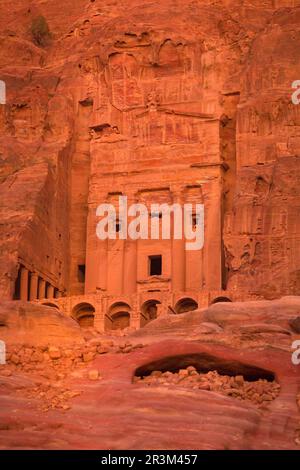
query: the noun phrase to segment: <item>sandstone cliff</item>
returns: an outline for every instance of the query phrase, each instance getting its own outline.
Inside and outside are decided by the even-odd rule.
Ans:
[[[186,155],[201,155],[213,160],[215,153],[220,152],[227,169],[224,176],[223,234],[224,244],[224,288],[246,290],[269,298],[300,293],[300,277],[299,108],[291,103],[291,83],[300,77],[298,46],[299,42],[300,2],[295,0],[229,0],[143,1],[131,0],[109,1],[68,0],[62,3],[41,1],[3,0],[0,6],[0,78],[7,84],[7,104],[0,107],[1,269],[0,289],[2,298],[12,298],[20,260],[45,274],[61,292],[80,294],[83,288],[76,276],[76,266],[85,263],[87,206],[95,169],[95,154],[100,155],[103,165],[129,169],[133,158],[141,162],[146,146],[154,160],[166,150],[176,148],[168,157],[183,161]],[[172,115],[163,139],[159,125],[151,125],[146,133],[142,117],[137,119],[136,110],[158,105],[181,117],[175,127]],[[51,34],[41,43],[32,36],[32,23],[39,15],[45,18]],[[217,117],[220,128],[208,127],[203,131],[189,119],[193,113]]]

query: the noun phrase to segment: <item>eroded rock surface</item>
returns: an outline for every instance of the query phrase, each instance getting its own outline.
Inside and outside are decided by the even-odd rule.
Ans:
[[[6,81],[7,103],[0,106],[0,298],[0,338],[7,342],[7,365],[0,365],[0,448],[76,449],[183,449],[298,449],[300,443],[299,368],[291,363],[291,343],[299,338],[300,292],[300,168],[299,107],[291,103],[292,82],[299,79],[300,0],[190,0],[184,1],[128,0],[67,0],[60,2],[2,0],[0,7],[0,79]],[[170,271],[162,277],[147,279],[147,256],[139,270],[133,244],[110,250],[111,259],[96,243],[96,206],[107,199],[108,194],[128,193],[133,202],[142,191],[147,204],[155,193],[157,200],[203,200],[207,214],[204,252],[182,256],[182,250],[165,249],[164,264]],[[245,297],[271,299],[262,302],[224,303],[180,315],[163,314],[135,333],[129,331],[130,308],[137,319],[142,305],[137,304],[137,292],[147,293],[158,289],[171,295],[189,290],[211,303],[210,292],[231,291],[237,300]],[[119,322],[125,331],[101,336],[87,320],[85,334],[67,314],[72,314],[70,297],[86,294],[98,295],[97,309],[109,292],[118,304],[121,294],[136,297]],[[132,381],[138,370],[175,372],[190,367],[204,366],[213,379],[208,391],[169,385],[146,387]],[[245,384],[250,373],[260,380],[275,381],[278,388],[271,400],[239,400],[223,392],[233,376]],[[9,300],[55,299],[62,295],[66,316],[51,308]],[[32,34],[33,20],[41,14],[47,23],[47,38]],[[104,318],[108,311],[92,309],[97,320]],[[161,298],[162,314],[168,309],[167,298]],[[83,313],[91,312],[91,306],[83,305]]]
[[[0,323],[1,339],[9,344],[22,344],[27,343],[31,346],[37,346],[44,347],[49,344],[62,346],[76,342],[79,344],[83,342],[83,334],[77,323],[72,319],[67,317],[54,308],[32,304],[27,302],[15,301],[5,301],[0,303]]]
[[[206,235],[207,261],[196,271],[188,261],[191,271],[186,280],[191,289],[220,289],[221,253],[227,264],[222,288],[271,298],[300,293],[299,222],[299,107],[291,102],[292,82],[299,79],[298,29],[300,8],[298,0],[273,1],[193,0],[184,2],[123,0],[115,4],[108,1],[68,0],[61,4],[31,0],[30,6],[21,1],[9,2],[1,1],[0,28],[1,54],[0,78],[7,84],[7,103],[0,107],[0,137],[2,166],[0,171],[1,219],[1,294],[6,300],[13,297],[19,268],[22,263],[31,271],[47,278],[60,293],[83,294],[84,286],[78,278],[77,267],[84,264],[85,256],[101,261],[94,244],[95,229],[91,228],[87,239],[88,200],[98,203],[99,194],[104,198],[113,186],[128,185],[129,172],[133,171],[130,186],[132,190],[155,177],[155,171],[164,168],[166,181],[175,185],[185,164],[187,181],[201,180],[202,187],[197,197],[206,201],[210,219]],[[32,25],[37,16],[42,16],[50,32],[48,41],[38,41],[32,35]],[[92,262],[86,267],[89,274],[87,292],[105,288],[105,282],[96,276]],[[222,197],[225,203],[219,215],[212,210]],[[134,175],[136,169],[144,171],[141,183]],[[91,227],[95,217],[92,206],[89,215]],[[119,177],[114,181],[108,176],[112,170]],[[221,176],[216,170],[219,164],[224,170]],[[218,219],[224,220],[224,226],[218,227]],[[176,164],[177,174],[169,174]],[[112,269],[110,283],[116,277]],[[204,177],[200,166],[206,165]],[[122,180],[123,171],[128,180]]]
[[[258,315],[260,324],[283,328],[297,312],[299,301],[295,298],[288,298],[273,302],[252,302],[241,304],[220,304],[203,311],[185,313],[175,318],[171,315],[155,320],[143,329],[124,338],[95,335],[82,343],[61,347],[50,344],[45,348],[29,345],[15,345],[11,336],[8,345],[8,364],[0,367],[0,395],[1,409],[0,448],[85,449],[182,449],[299,449],[300,410],[299,405],[300,381],[299,366],[293,366],[291,359],[291,344],[298,337],[291,329],[275,336],[264,329],[245,337],[243,312],[248,311],[247,325],[258,329]],[[210,333],[201,331],[201,324],[207,325],[206,319],[216,320],[216,316],[223,319],[221,328],[211,328]],[[189,326],[197,323],[201,332],[192,335]],[[224,307],[228,321],[221,315]],[[277,325],[274,312],[279,312]]]
[[[245,380],[242,375],[231,376],[221,375],[216,371],[211,371],[207,373],[198,372],[194,366],[189,366],[185,369],[181,369],[177,372],[172,372],[168,371],[164,372],[159,370],[153,371],[149,376],[134,376],[134,383],[138,383],[142,385],[153,386],[176,386],[196,390],[207,390],[219,392],[227,396],[231,396],[241,400],[248,400],[257,405],[264,407],[279,396],[280,385],[273,381],[268,381],[264,379],[253,380],[252,382]]]

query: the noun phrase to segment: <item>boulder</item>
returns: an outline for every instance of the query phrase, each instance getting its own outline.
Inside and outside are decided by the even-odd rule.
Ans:
[[[2,301],[0,304],[0,322],[3,327],[1,327],[1,339],[8,344],[29,344],[32,346],[37,346],[46,347],[50,344],[54,346],[68,345],[75,343],[83,345],[84,341],[80,327],[75,321],[53,307],[48,307],[28,302],[16,301]]]
[[[99,378],[99,371],[96,369],[92,369],[88,371],[88,376],[89,380],[93,381],[97,381]]]

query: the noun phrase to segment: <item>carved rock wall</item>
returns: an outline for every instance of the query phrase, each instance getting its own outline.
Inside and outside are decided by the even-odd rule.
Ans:
[[[225,229],[225,242],[229,275],[228,287],[234,289],[247,285],[251,291],[272,298],[284,293],[299,294],[300,288],[300,255],[299,251],[300,233],[299,217],[300,213],[300,194],[299,190],[300,176],[299,141],[300,108],[291,103],[291,85],[300,72],[300,66],[296,52],[299,34],[295,29],[300,20],[300,9],[277,10],[260,34],[255,38],[245,71],[245,75],[237,117],[237,163],[239,176],[235,195],[233,211],[226,216]]]
[[[113,187],[115,181],[102,177],[105,172],[126,172],[144,168],[178,167],[195,163],[224,161],[229,169],[223,176],[224,201],[222,222],[224,222],[223,287],[230,289],[247,289],[260,295],[277,296],[286,293],[298,294],[300,290],[299,227],[299,107],[291,104],[291,82],[300,77],[297,47],[299,41],[300,1],[272,1],[194,0],[185,2],[121,0],[116,4],[109,1],[68,0],[61,4],[36,0],[9,2],[5,0],[0,5],[0,78],[7,83],[7,104],[0,107],[0,179],[2,210],[1,294],[6,298],[12,298],[19,258],[33,264],[33,268],[53,279],[60,290],[72,294],[83,294],[84,286],[78,277],[78,265],[84,265],[87,243],[93,253],[94,240],[87,239],[88,202],[92,208],[98,194],[106,187]],[[47,19],[52,36],[48,45],[42,48],[34,44],[29,31],[32,20],[39,13]],[[203,170],[205,177],[210,176],[212,170]]]

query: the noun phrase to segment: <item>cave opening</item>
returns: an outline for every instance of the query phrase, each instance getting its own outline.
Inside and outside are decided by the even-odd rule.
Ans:
[[[143,365],[137,368],[134,375],[137,377],[145,377],[156,371],[177,373],[182,369],[192,366],[200,373],[206,373],[212,371],[217,371],[219,375],[224,375],[232,377],[237,376],[243,376],[246,381],[253,382],[262,379],[272,383],[275,379],[274,373],[268,370],[260,368],[256,366],[238,361],[225,359],[205,353],[191,353],[193,354],[188,354],[169,356],[160,359]]]

